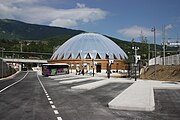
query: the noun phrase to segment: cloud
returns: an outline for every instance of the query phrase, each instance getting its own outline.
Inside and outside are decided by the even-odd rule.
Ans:
[[[135,38],[140,37],[141,33],[145,36],[148,37],[154,36],[153,35],[152,31],[151,33],[151,28],[142,27],[140,26],[134,25],[134,26],[127,28],[119,29],[117,32],[126,37]],[[160,32],[158,31],[157,30],[156,35],[160,35]]]
[[[25,5],[32,4],[41,2],[44,0],[0,0],[0,3],[4,5],[12,6],[14,5],[18,6],[20,5],[24,5],[27,4]]]
[[[71,23],[72,23],[72,26],[74,26],[81,23],[87,23],[96,21],[102,19],[104,19],[106,15],[106,11],[105,13],[103,10],[96,8],[90,8],[84,7],[86,8],[77,8],[65,10],[58,10],[54,13],[56,13],[54,20],[49,24],[52,25],[65,26],[66,24]],[[52,23],[54,21],[59,21],[58,24]],[[67,22],[65,21],[66,19],[67,21]],[[62,19],[62,23],[61,21]],[[68,26],[70,26],[69,24]]]
[[[73,20],[69,19],[63,19],[65,20],[61,19],[57,19],[53,21],[48,25],[52,26],[56,26],[67,27],[76,26],[77,24],[77,22]]]
[[[80,3],[76,3],[77,7],[80,8],[85,8],[86,7],[85,4]]]
[[[73,27],[83,23],[89,23],[97,21],[103,19],[107,16],[107,12],[99,8],[92,8],[86,7],[86,5],[81,3],[77,3],[75,7],[71,9],[62,9],[54,8],[50,6],[46,6],[41,4],[42,1],[45,2],[47,2],[47,0],[7,0],[5,2],[2,0],[0,0],[0,18],[5,18],[16,19],[21,20],[27,22],[39,24],[47,24],[52,26],[69,27]]]
[[[171,24],[169,24],[165,26],[165,30],[168,30],[173,28],[173,25]]]

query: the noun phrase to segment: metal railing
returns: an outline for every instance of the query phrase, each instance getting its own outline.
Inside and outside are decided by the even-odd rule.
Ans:
[[[13,59],[3,58],[3,61],[8,62],[22,63],[47,63],[47,60],[43,60],[31,59]]]

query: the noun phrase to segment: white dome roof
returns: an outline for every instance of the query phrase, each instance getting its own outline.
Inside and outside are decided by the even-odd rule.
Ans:
[[[99,59],[107,59],[107,55],[109,55],[109,58],[112,59],[126,59],[128,58],[125,52],[116,44],[113,41],[106,37],[100,34],[96,33],[82,33],[80,34],[75,36],[71,38],[58,48],[54,53],[51,58],[51,60],[70,59],[85,58],[94,59],[98,58]]]

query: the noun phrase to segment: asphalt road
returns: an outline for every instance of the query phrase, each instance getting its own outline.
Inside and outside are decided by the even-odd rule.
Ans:
[[[89,81],[80,83],[66,84],[60,84],[58,80],[54,80],[46,77],[39,76],[34,72],[25,73],[27,72],[20,72],[15,78],[8,80],[4,81],[0,81],[0,90],[5,88],[15,82],[19,81],[18,83],[0,92],[0,119],[5,120],[67,120],[179,120],[180,116],[180,90],[155,90],[155,96],[156,110],[152,112],[132,111],[128,111],[112,110],[107,107],[107,103],[111,101],[115,97],[132,84],[119,83],[113,84],[109,84],[93,90],[88,91],[76,90],[71,90],[70,87],[81,84],[89,83]],[[20,81],[19,80],[26,75],[26,77]],[[75,78],[69,78],[70,81]],[[93,82],[98,80],[92,80]]]
[[[23,78],[24,75],[25,77],[26,72],[22,72],[18,74],[13,78],[8,80],[0,80],[0,90],[1,90],[9,85],[14,83],[15,82],[16,82],[22,78]]]
[[[57,120],[56,116],[55,116],[43,90],[38,80],[35,72],[29,72],[25,78],[23,80],[0,93],[0,119],[3,120]],[[4,81],[0,81],[0,83],[1,89],[6,86],[11,84],[17,81],[23,77],[26,73],[27,72],[22,72],[19,74],[13,79],[8,80]]]

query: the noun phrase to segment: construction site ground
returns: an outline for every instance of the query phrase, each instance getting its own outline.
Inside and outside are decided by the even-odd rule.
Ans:
[[[153,80],[169,81],[180,81],[180,65],[156,65],[156,67],[154,66],[150,66],[142,69],[141,72],[140,78],[142,79]],[[155,71],[156,69],[156,73]]]

